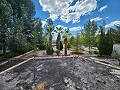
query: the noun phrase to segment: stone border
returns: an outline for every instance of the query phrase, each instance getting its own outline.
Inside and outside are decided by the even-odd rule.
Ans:
[[[23,54],[9,59],[10,60],[4,61],[1,63],[0,62],[0,66],[4,65],[4,64],[8,63],[8,61],[14,60],[20,58],[21,57],[34,51],[35,50],[32,50],[28,52]]]
[[[26,60],[22,62],[7,69],[1,72],[0,73],[1,74],[5,73],[6,72],[19,66],[31,60],[32,59],[38,59],[36,60],[41,59],[39,60],[44,59],[53,59],[66,58],[71,58],[75,57],[82,58],[86,60],[87,60],[100,64],[110,67],[116,69],[120,70],[120,67],[117,67],[117,66],[104,63],[103,63],[99,61],[95,61],[94,59],[86,58],[82,56],[74,55],[70,56],[61,56],[57,57],[59,56],[55,56],[51,57],[53,56],[49,57],[33,57]],[[25,55],[26,55],[26,53],[24,54],[19,56],[19,57]],[[27,53],[27,54],[33,51],[33,50]]]
[[[107,64],[99,61],[95,61],[95,59],[86,58],[82,56],[80,57],[86,60],[87,60],[100,64],[110,67],[115,69],[120,70],[120,67],[113,65]]]
[[[5,73],[6,72],[15,68],[29,61],[35,57],[31,57],[33,58],[30,58],[20,63],[9,68],[1,72],[0,73],[1,74]]]

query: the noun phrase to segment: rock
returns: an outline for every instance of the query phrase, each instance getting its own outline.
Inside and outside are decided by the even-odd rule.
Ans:
[[[97,82],[101,83],[106,84],[106,83],[103,79],[99,78],[97,78]]]

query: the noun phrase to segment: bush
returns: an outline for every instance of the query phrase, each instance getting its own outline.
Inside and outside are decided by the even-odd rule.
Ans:
[[[21,45],[17,44],[13,43],[15,44],[10,45],[12,44],[8,45],[9,50],[14,53],[17,53],[22,54],[29,51],[33,49],[33,46],[32,45],[28,43],[27,45]]]
[[[52,54],[50,53],[50,49],[49,45],[46,49],[47,56],[48,55],[54,55],[53,54],[54,51],[52,47],[52,52],[51,50]]]
[[[55,52],[57,55],[58,57],[60,54],[60,50],[56,50]]]
[[[63,48],[63,44],[61,40],[60,42],[60,49],[59,48],[59,42],[57,40],[56,45],[56,47],[57,49],[62,50]]]
[[[41,50],[45,50],[46,48],[46,46],[42,44],[38,45],[37,45],[40,51]]]
[[[11,52],[9,53],[8,53],[4,55],[0,55],[0,61],[2,61],[7,60],[16,56],[21,55],[17,53],[13,53]]]
[[[68,51],[71,47],[71,45],[69,41],[67,45]]]
[[[8,37],[6,42],[7,42],[8,47],[11,52],[16,53],[22,54],[29,51],[33,49],[33,47],[34,43],[33,45],[28,42],[27,39],[26,35],[24,35],[22,31],[23,29],[22,28],[22,24],[21,26],[22,22],[16,20],[16,24],[14,25],[17,25],[17,28],[12,28],[8,34]]]

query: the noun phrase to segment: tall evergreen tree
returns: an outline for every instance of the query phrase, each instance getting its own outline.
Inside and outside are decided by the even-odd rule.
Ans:
[[[7,36],[7,31],[10,25],[12,19],[12,15],[13,11],[11,5],[5,0],[1,0],[0,3],[0,42],[3,50],[3,54],[6,54],[6,41],[7,37],[6,34]]]
[[[111,31],[111,29],[107,31],[107,34],[105,34],[105,22],[104,20],[101,27],[100,25],[100,37],[98,46],[99,52],[99,53],[101,56],[104,55],[109,55],[110,56],[113,50],[113,41]]]
[[[90,50],[92,45],[93,47],[95,44],[96,39],[95,41],[96,38],[95,37],[97,29],[97,25],[94,20],[93,22],[92,20],[92,23],[89,19],[87,23],[87,24],[84,25],[84,34],[83,32],[84,36],[83,34],[84,37],[83,37],[85,41],[85,46],[88,46],[89,48],[89,53],[92,51]]]
[[[105,22],[104,20],[101,27],[100,25],[100,37],[98,46],[99,52],[99,53],[101,56],[105,54],[106,50],[104,49],[106,49],[105,44],[106,43],[105,36]]]

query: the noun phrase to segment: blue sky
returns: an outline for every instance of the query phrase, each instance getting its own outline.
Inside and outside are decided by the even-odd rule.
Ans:
[[[35,5],[36,13],[35,17],[38,17],[42,20],[43,24],[44,25],[47,18],[51,18],[54,22],[54,26],[61,26],[65,28],[69,28],[72,33],[75,34],[75,33],[80,31],[80,30],[87,21],[89,18],[92,22],[92,20],[95,20],[99,26],[102,20],[106,20],[106,28],[108,28],[114,26],[114,24],[120,24],[120,0],[33,0],[33,1]]]

